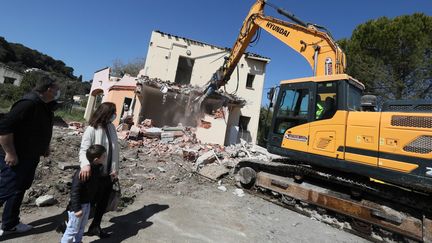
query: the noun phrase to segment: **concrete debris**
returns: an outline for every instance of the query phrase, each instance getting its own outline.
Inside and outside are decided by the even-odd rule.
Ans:
[[[229,169],[226,168],[226,167],[219,165],[211,164],[213,165],[206,166],[200,169],[198,173],[204,176],[213,180],[216,180],[229,173]]]
[[[215,154],[213,150],[211,150],[203,154],[196,160],[195,165],[196,171],[202,165],[203,165],[211,163],[216,160],[216,158]]]
[[[129,134],[129,131],[125,130],[120,131],[118,133],[118,137],[120,140],[124,140],[128,138]]]
[[[235,195],[239,197],[243,197],[245,195],[243,190],[238,188],[236,188],[233,193]]]
[[[159,138],[162,132],[162,129],[160,128],[154,127],[150,127],[152,128],[147,128],[141,129],[141,132],[143,132],[143,136],[151,138]]]
[[[142,191],[143,190],[143,186],[140,184],[136,183],[132,185],[132,190],[136,191],[137,192]]]
[[[129,124],[125,123],[121,123],[117,128],[118,133],[119,132],[129,130],[129,126],[130,128]]]
[[[132,126],[131,126],[128,136],[131,139],[138,139],[139,134],[141,130],[140,127],[134,125]]]
[[[74,169],[78,169],[80,167],[77,163],[67,162],[58,162],[58,168],[62,170]]]
[[[181,123],[176,127],[163,127],[163,130],[166,131],[183,131],[185,129],[182,125]]]
[[[219,186],[218,189],[224,192],[228,191],[226,190],[228,189],[224,186]]]
[[[162,143],[166,143],[174,141],[174,138],[175,136],[173,132],[162,132],[161,135],[161,141]]]
[[[236,157],[238,157],[243,158],[247,156],[247,153],[243,151],[238,151]]]
[[[49,206],[50,206],[56,203],[56,201],[53,195],[43,195],[45,196],[41,196],[36,199],[35,203],[38,207]]]
[[[218,156],[213,149],[212,151],[215,157],[218,164],[221,165],[222,164]]]
[[[281,156],[269,153],[266,148],[256,145],[252,145],[250,148],[250,152],[253,154],[264,156],[268,158],[273,159],[281,158]]]
[[[72,131],[74,132],[69,132],[68,135],[79,135],[83,133],[79,131]]]
[[[222,166],[223,164],[226,168],[231,169],[232,169],[236,166],[236,162],[232,160],[226,159],[222,161]]]

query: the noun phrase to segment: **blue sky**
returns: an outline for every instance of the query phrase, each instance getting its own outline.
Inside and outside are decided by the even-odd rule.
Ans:
[[[0,35],[10,42],[20,43],[61,60],[73,68],[76,76],[83,75],[84,80],[92,79],[94,71],[111,65],[116,58],[125,62],[140,57],[145,57],[152,29],[157,30],[224,47],[231,47],[236,38],[241,25],[254,0],[217,0],[213,1],[197,0],[159,0],[155,1],[135,0],[114,1],[78,0],[71,1],[61,0],[14,0],[12,1],[2,1],[0,19]],[[391,17],[419,12],[432,16],[432,0],[330,0],[326,1],[310,0],[297,1],[291,0],[273,0],[269,2],[291,12],[306,22],[310,22],[325,26],[330,30],[336,39],[349,37],[356,26],[369,20],[384,16]],[[301,56],[263,31],[259,43],[247,51],[270,57],[271,61],[267,68],[265,88],[270,87],[282,80],[312,75],[312,70]],[[265,13],[270,16],[285,19],[270,8],[266,8]]]

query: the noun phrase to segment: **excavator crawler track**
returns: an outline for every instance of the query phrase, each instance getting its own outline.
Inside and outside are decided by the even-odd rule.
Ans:
[[[421,192],[409,190],[392,185],[371,181],[370,178],[364,177],[354,174],[346,173],[306,164],[302,162],[294,161],[287,159],[272,160],[274,161],[252,160],[243,160],[238,163],[236,168],[237,172],[240,168],[249,167],[253,169],[257,172],[262,171],[277,175],[289,177],[302,177],[302,180],[317,180],[341,186],[341,190],[349,190],[357,196],[371,200],[378,200],[384,204],[389,204],[393,207],[400,208],[400,210],[414,213],[427,214],[432,214],[432,195]]]
[[[280,195],[281,202],[288,206],[293,206],[297,200],[347,216],[352,219],[354,229],[362,236],[370,234],[372,225],[419,242],[431,242],[432,232],[431,224],[432,220],[432,208],[430,195],[411,191],[385,184],[373,182],[359,176],[354,176],[350,174],[337,172],[330,172],[324,168],[320,168],[294,161],[284,159],[275,161],[243,160],[238,163],[236,169],[239,175],[240,183],[248,188],[253,186],[274,192]],[[350,193],[354,187],[356,193],[355,197]]]

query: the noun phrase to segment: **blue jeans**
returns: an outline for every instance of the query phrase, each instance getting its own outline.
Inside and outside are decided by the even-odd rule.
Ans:
[[[66,243],[81,242],[84,232],[84,230],[88,220],[90,211],[90,203],[86,203],[81,205],[82,209],[82,213],[81,217],[76,217],[74,212],[72,211],[68,211],[68,220],[67,227],[61,240],[61,243]]]
[[[0,156],[0,203],[5,203],[3,211],[1,228],[4,230],[10,230],[16,226],[19,222],[20,206],[21,206],[25,191],[30,187],[33,181],[36,168],[39,161],[38,159],[31,160],[19,159],[18,164],[11,167],[5,164],[4,156]]]

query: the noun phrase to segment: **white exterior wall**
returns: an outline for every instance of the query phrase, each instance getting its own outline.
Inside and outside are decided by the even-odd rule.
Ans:
[[[140,72],[138,76],[144,75],[153,78],[158,78],[174,82],[176,74],[179,57],[182,56],[194,59],[194,64],[190,84],[196,86],[204,86],[211,78],[214,72],[223,65],[224,57],[230,54],[224,49],[187,39],[153,31],[148,50],[145,67]],[[246,101],[246,106],[241,109],[240,114],[251,118],[248,127],[252,138],[252,142],[256,144],[260,108],[264,82],[265,72],[265,66],[269,60],[263,61],[254,60],[243,55],[238,65],[238,73],[235,69],[232,75],[226,86],[227,93],[231,93],[235,91],[237,84],[237,80],[239,80],[237,95]],[[255,74],[255,77],[252,88],[246,88],[246,82],[248,73]],[[212,135],[223,136],[222,142],[225,136],[225,132]],[[236,126],[239,124],[227,124]]]
[[[11,69],[7,66],[2,64],[0,64],[0,83],[2,83],[3,84],[5,80],[5,77],[7,77],[15,79],[13,85],[18,86],[20,85],[23,77],[23,74],[22,74]]]

